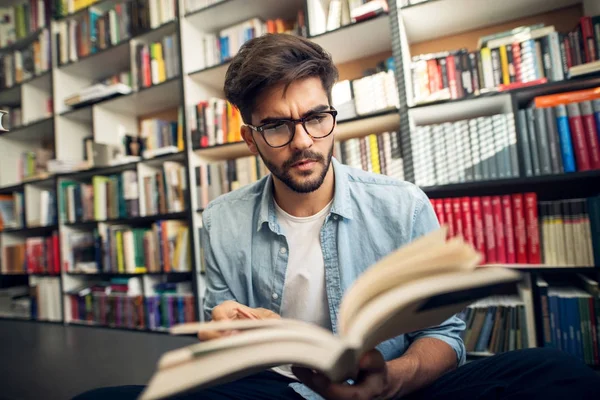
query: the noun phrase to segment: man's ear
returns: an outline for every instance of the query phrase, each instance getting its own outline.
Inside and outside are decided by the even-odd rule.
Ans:
[[[241,135],[243,139],[246,143],[250,151],[253,155],[257,155],[259,154],[254,141],[252,129],[245,125],[241,125]]]

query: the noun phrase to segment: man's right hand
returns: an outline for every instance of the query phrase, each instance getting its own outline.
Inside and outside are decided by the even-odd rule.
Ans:
[[[263,308],[252,308],[231,300],[228,300],[213,308],[211,321],[218,321],[242,319],[248,319],[244,314],[253,316],[259,319],[280,318],[280,316],[273,311]],[[209,331],[207,332],[198,332],[198,338],[202,341],[211,340],[236,333],[231,331]]]

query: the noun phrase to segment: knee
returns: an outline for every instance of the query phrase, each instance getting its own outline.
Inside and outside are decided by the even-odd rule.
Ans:
[[[533,367],[544,368],[556,371],[558,370],[574,372],[578,373],[587,372],[593,373],[595,375],[594,371],[578,358],[564,351],[553,348],[533,348],[521,350],[521,360],[523,360]]]

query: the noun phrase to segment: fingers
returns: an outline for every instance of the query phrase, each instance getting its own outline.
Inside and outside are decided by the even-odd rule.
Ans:
[[[306,368],[292,367],[292,371],[298,378],[302,382],[308,387],[325,398],[331,400],[344,399],[369,400],[380,397],[386,391],[387,385],[387,367],[384,359],[378,351],[374,350],[367,353],[361,358],[359,365],[359,374],[354,384],[350,385],[346,383],[335,383],[330,381],[325,375],[318,373]]]

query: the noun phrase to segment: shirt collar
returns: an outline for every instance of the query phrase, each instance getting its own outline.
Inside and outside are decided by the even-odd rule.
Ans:
[[[351,207],[350,196],[350,190],[348,180],[348,173],[345,166],[338,161],[335,157],[332,157],[332,163],[334,171],[335,183],[333,204],[331,208],[330,213],[339,215],[341,218],[352,219],[353,215]],[[257,223],[257,231],[260,230],[264,223],[268,223],[270,229],[277,234],[282,234],[276,219],[273,195],[273,179],[270,173],[266,179],[260,200],[259,211]]]

